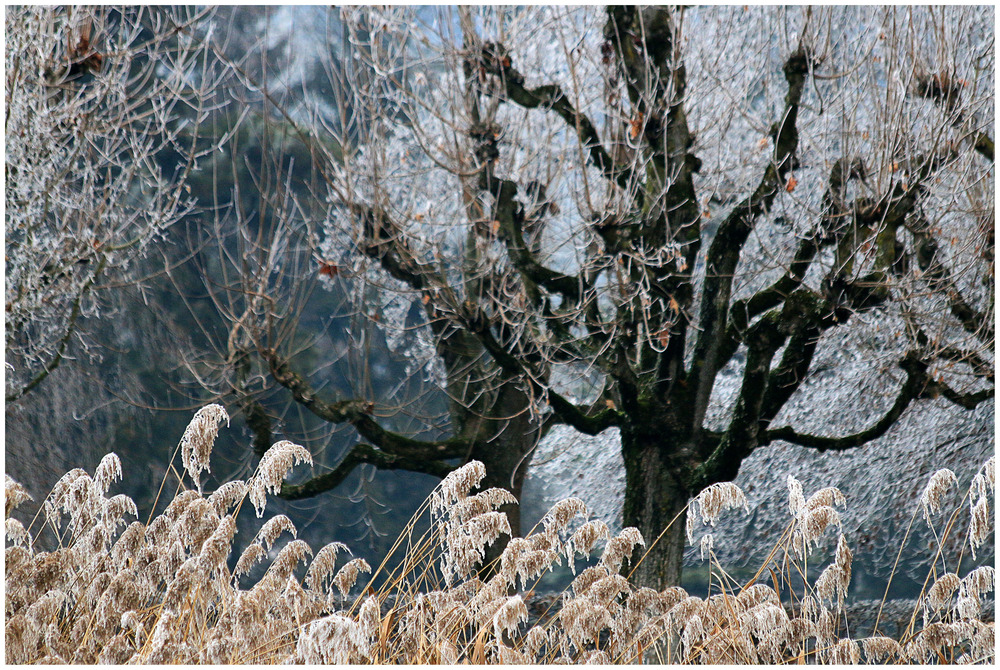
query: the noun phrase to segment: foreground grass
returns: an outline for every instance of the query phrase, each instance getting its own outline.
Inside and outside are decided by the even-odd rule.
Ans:
[[[348,548],[333,542],[315,551],[301,540],[278,541],[296,530],[284,514],[269,518],[230,570],[230,556],[237,516],[248,499],[259,518],[293,464],[312,461],[304,448],[284,441],[272,446],[249,481],[230,482],[207,496],[199,483],[225,410],[213,405],[198,412],[180,443],[182,463],[195,488],[181,491],[161,514],[147,524],[125,520],[138,515],[134,501],[123,495],[107,497],[111,483],[122,475],[118,457],[109,453],[91,475],[77,468],[59,480],[28,529],[9,514],[29,496],[8,476],[5,487],[6,547],[6,663],[567,663],[634,663],[642,660],[693,663],[994,663],[994,623],[982,621],[982,597],[994,589],[994,569],[983,565],[962,576],[951,572],[963,557],[937,555],[907,630],[896,640],[877,634],[863,639],[839,637],[853,556],[843,534],[838,535],[835,558],[813,583],[804,583],[809,552],[830,532],[839,531],[844,497],[833,487],[805,496],[799,483],[789,476],[790,524],[753,580],[736,584],[712,558],[710,533],[698,541],[713,567],[712,595],[702,600],[675,586],[661,592],[633,586],[626,577],[634,547],[646,544],[634,528],[612,537],[603,522],[586,520],[585,504],[573,498],[557,503],[527,537],[512,539],[486,581],[476,575],[486,547],[510,529],[498,506],[513,502],[509,493],[494,489],[472,494],[485,472],[477,461],[456,470],[439,485],[397,542],[406,554],[400,565],[372,568],[362,559],[337,560]],[[989,501],[994,495],[994,462],[991,457],[976,476],[960,506],[949,516],[942,515],[941,495],[958,483],[949,469],[932,474],[917,511],[943,544],[961,514],[972,514],[966,546],[973,551],[993,536]],[[569,588],[531,623],[525,598],[541,575],[563,560],[571,564],[603,546],[597,565],[581,569]],[[747,506],[742,491],[729,483],[712,486],[691,502],[688,539],[727,510]],[[33,547],[41,532],[54,532],[60,547],[49,553]],[[255,565],[276,554],[263,576],[252,585],[240,585]],[[421,513],[431,516],[431,531],[418,537],[412,532]],[[362,573],[384,586],[359,588]]]

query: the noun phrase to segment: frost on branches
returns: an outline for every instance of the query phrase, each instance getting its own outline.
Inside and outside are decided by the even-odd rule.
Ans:
[[[341,251],[355,264],[391,275],[423,312],[442,357],[449,342],[471,343],[495,392],[512,384],[526,394],[532,422],[564,423],[588,435],[619,427],[627,476],[624,521],[655,537],[701,489],[733,478],[751,452],[778,440],[824,451],[851,449],[882,436],[921,401],[940,397],[969,410],[993,398],[993,75],[992,10],[719,8],[543,8],[509,10],[485,8],[439,11],[357,8],[343,13],[355,47],[352,108],[368,110],[371,121],[332,176],[328,236],[349,241]],[[829,403],[830,391],[847,384],[868,409],[850,421],[811,425],[786,412],[794,395],[843,416],[846,403]],[[642,569],[660,587],[678,578],[681,543],[679,530]],[[714,396],[727,367],[742,377],[723,405]],[[851,378],[851,359],[867,362],[864,378]],[[817,377],[830,354],[836,352],[831,376]]]
[[[109,287],[130,283],[140,276],[141,263],[169,226],[191,211],[193,202],[185,183],[206,148],[196,146],[199,125],[209,115],[211,94],[218,81],[205,65],[203,44],[194,32],[208,14],[192,10],[18,7],[5,11],[6,129],[5,248],[6,400],[13,401],[42,381],[61,362],[72,339],[81,334],[80,318],[99,315]]]

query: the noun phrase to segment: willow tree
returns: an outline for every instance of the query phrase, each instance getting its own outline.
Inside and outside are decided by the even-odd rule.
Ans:
[[[687,501],[708,485],[733,479],[746,456],[777,439],[820,450],[848,450],[880,437],[925,398],[941,397],[969,409],[993,397],[993,9],[721,9],[612,8],[455,9],[436,13],[358,8],[344,13],[351,49],[341,84],[367,121],[337,159],[313,149],[323,170],[329,208],[317,233],[317,272],[351,277],[379,297],[370,314],[447,391],[452,405],[451,437],[427,443],[385,433],[371,399],[324,401],[276,348],[259,347],[275,378],[318,415],[353,424],[364,440],[345,459],[429,471],[478,452],[521,468],[541,427],[561,422],[589,435],[618,427],[627,477],[623,523],[638,527],[652,547],[636,573],[643,584],[660,587],[679,581]],[[816,371],[817,352],[832,348],[873,359],[868,425],[801,428],[781,415],[792,395],[836,382],[837,369]],[[717,408],[719,375],[741,377],[735,402]],[[288,493],[313,493],[338,480],[329,475]]]

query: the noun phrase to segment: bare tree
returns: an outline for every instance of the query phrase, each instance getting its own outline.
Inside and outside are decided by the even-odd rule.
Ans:
[[[99,315],[116,289],[136,283],[156,269],[143,263],[170,226],[192,211],[193,202],[187,182],[207,149],[198,146],[199,126],[214,110],[213,93],[222,74],[207,67],[205,49],[192,38],[192,29],[211,14],[206,9],[9,7],[6,12],[5,223],[6,281],[6,401],[15,401],[43,381],[62,362],[74,340],[87,345],[89,339],[83,320]]]
[[[449,395],[448,436],[424,441],[383,427],[400,401],[369,397],[327,398],[298,370],[273,276],[290,269],[274,243],[256,245],[258,275],[239,291],[251,300],[233,315],[235,351],[255,351],[296,401],[327,421],[354,426],[362,440],[333,472],[284,491],[291,496],[312,495],[336,485],[357,463],[441,474],[459,458],[480,458],[499,484],[517,493],[532,448],[549,424],[563,423],[589,435],[618,427],[627,476],[624,522],[639,528],[652,548],[637,572],[640,583],[658,587],[679,582],[687,499],[711,484],[732,479],[749,453],[778,439],[820,450],[852,449],[880,436],[924,398],[941,396],[968,409],[993,398],[993,9],[763,9],[568,9],[344,10],[349,49],[326,69],[342,99],[333,117],[292,115],[278,103],[271,108],[302,140],[322,175],[325,212],[287,203],[307,226],[301,238],[312,257],[298,262],[325,282],[348,278],[364,300],[357,311],[384,332],[390,347],[411,357],[411,373],[428,376]],[[869,422],[859,425],[791,426],[781,412],[792,395],[839,383],[836,368],[816,374],[817,352],[832,351],[873,361],[858,387]],[[721,373],[742,378],[735,402],[720,407],[716,382]]]
[[[360,465],[443,476],[466,460],[477,459],[489,464],[484,487],[501,486],[519,495],[530,456],[543,428],[530,411],[530,392],[504,378],[473,335],[419,315],[428,307],[389,258],[362,266],[344,258],[343,238],[333,238],[323,225],[330,213],[330,189],[336,188],[345,153],[360,150],[360,137],[386,114],[377,108],[375,87],[382,87],[369,59],[351,59],[352,48],[372,35],[362,20],[349,25],[330,15],[304,29],[327,40],[327,59],[318,73],[328,81],[317,83],[315,63],[291,46],[283,55],[281,31],[287,12],[251,17],[266,38],[238,49],[221,31],[213,36],[214,53],[241,76],[244,86],[228,91],[248,115],[209,161],[216,201],[232,203],[220,209],[213,228],[194,241],[206,293],[229,329],[223,338],[204,338],[215,346],[191,352],[188,367],[198,386],[234,400],[254,434],[254,447],[260,452],[272,444],[275,432],[296,433],[274,387],[333,427],[347,427],[360,437],[331,470],[297,486],[284,487],[285,498],[311,497],[339,486]],[[302,327],[303,316],[316,307],[315,293],[321,283],[350,298],[343,304],[324,303],[324,321],[350,321],[346,333],[329,333],[329,327]],[[377,381],[378,348],[384,345],[405,363],[405,378]],[[330,377],[322,373],[337,364],[351,371],[343,388],[324,388]],[[308,440],[316,451],[337,440],[329,431]],[[519,508],[508,506],[513,529],[519,529]],[[315,363],[327,335],[336,343]],[[316,88],[327,88],[328,95],[315,96]],[[396,67],[406,63],[395,54]],[[367,249],[350,255],[373,254]]]
[[[372,40],[356,34],[354,42],[377,76],[352,89],[377,121],[336,176],[328,234],[373,260],[421,299],[437,344],[460,338],[475,342],[500,387],[517,384],[536,423],[549,416],[588,434],[619,427],[627,475],[625,524],[638,526],[650,542],[669,529],[640,567],[641,582],[661,587],[679,580],[685,506],[692,493],[735,476],[743,457],[777,438],[821,450],[854,448],[886,432],[915,401],[940,394],[965,408],[993,397],[992,254],[992,38],[987,14],[958,10],[683,10],[611,8],[602,15],[589,10],[459,11],[429,24],[401,12],[365,13]],[[881,369],[870,379],[874,422],[849,431],[833,425],[813,434],[783,423],[779,413],[789,398],[807,384],[816,348],[854,346],[874,337]],[[736,406],[707,422],[715,379],[728,364],[743,373]],[[602,382],[587,398],[566,381],[595,372]]]

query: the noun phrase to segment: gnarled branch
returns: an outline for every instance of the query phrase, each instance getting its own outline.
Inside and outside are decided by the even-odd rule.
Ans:
[[[556,112],[569,126],[575,130],[581,144],[588,152],[590,161],[610,180],[627,189],[630,183],[630,170],[625,166],[618,164],[604,148],[596,128],[587,116],[575,109],[558,84],[548,84],[531,89],[524,87],[524,78],[513,66],[510,58],[502,45],[488,44],[483,46],[482,63],[486,71],[499,77],[504,86],[504,90],[509,100],[527,109],[542,107]]]
[[[785,77],[788,84],[785,109],[780,123],[776,125],[774,155],[755,191],[735,207],[721,224],[708,250],[698,339],[695,346],[693,361],[688,377],[688,385],[694,389],[695,425],[700,425],[706,411],[711,390],[716,375],[726,361],[721,361],[719,329],[725,328],[735,270],[743,247],[757,219],[769,210],[793,164],[798,144],[798,132],[796,126],[798,108],[810,64],[810,55],[800,48],[788,58],[784,66]]]
[[[767,431],[764,444],[777,439],[824,451],[829,450],[840,451],[856,447],[883,436],[897,421],[913,400],[920,398],[932,398],[940,394],[952,401],[968,409],[972,409],[995,394],[993,389],[967,394],[959,394],[943,383],[930,380],[927,371],[927,364],[914,352],[910,352],[900,361],[899,366],[906,372],[907,377],[899,391],[892,406],[881,418],[868,428],[853,434],[840,437],[827,437],[799,433],[789,426]]]
[[[298,403],[326,421],[333,423],[350,423],[359,434],[385,452],[401,457],[428,459],[454,458],[461,457],[467,449],[468,440],[461,436],[445,440],[429,441],[418,440],[386,430],[379,425],[370,415],[374,408],[374,403],[357,400],[345,400],[330,402],[321,399],[307,381],[300,375],[292,370],[290,364],[273,349],[264,349],[260,353],[268,363],[273,377],[278,383],[288,389]]]
[[[345,456],[333,471],[311,479],[301,484],[295,485],[283,484],[279,496],[291,500],[311,497],[333,489],[343,482],[359,464],[371,464],[381,470],[400,469],[427,474],[442,478],[459,466],[449,464],[441,460],[417,458],[395,455],[381,451],[369,444],[361,443],[354,446]]]

